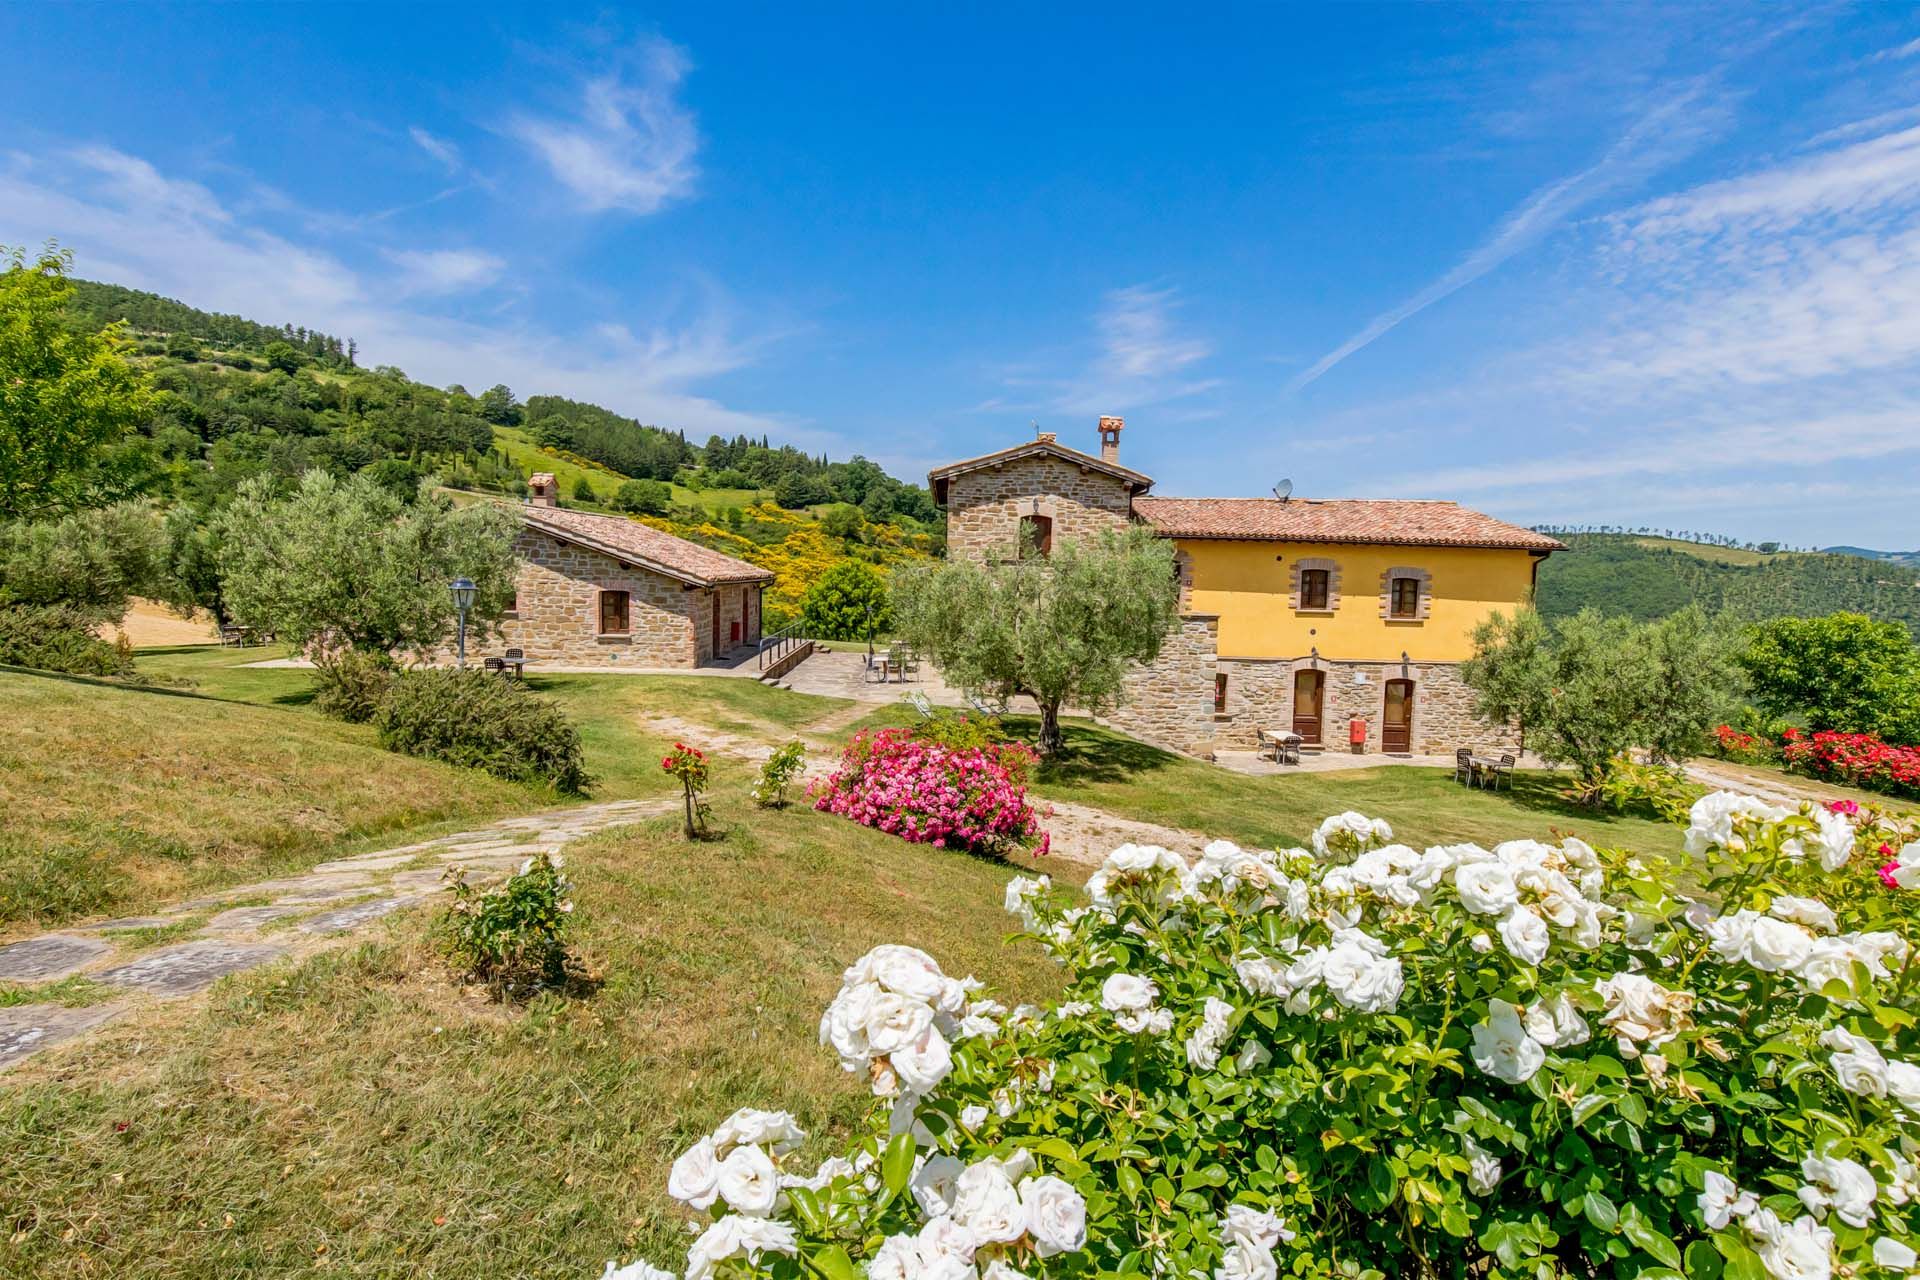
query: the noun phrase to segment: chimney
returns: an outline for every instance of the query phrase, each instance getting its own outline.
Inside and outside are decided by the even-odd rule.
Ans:
[[[1036,431],[1036,438],[1037,442],[1046,443],[1050,444],[1055,443],[1057,438],[1056,433],[1047,431]]]
[[[1117,416],[1100,416],[1098,427],[1101,444],[1101,457],[1104,462],[1117,465],[1119,456],[1119,436],[1124,424],[1122,418]]]
[[[553,473],[534,473],[528,480],[530,505],[549,507],[557,507],[557,482]]]

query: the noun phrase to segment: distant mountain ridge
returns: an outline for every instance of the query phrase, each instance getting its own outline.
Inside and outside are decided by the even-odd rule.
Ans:
[[[1642,619],[1659,618],[1692,604],[1744,620],[1850,611],[1904,624],[1920,639],[1920,569],[1889,558],[1871,558],[1844,551],[1758,553],[1715,545],[1624,534],[1562,534],[1567,550],[1555,553],[1540,568],[1537,605],[1547,617],[1568,616],[1586,607]]]
[[[1899,552],[1895,551],[1882,551],[1845,545],[1824,548],[1824,552],[1890,562],[1909,567],[1920,568],[1920,551]]]

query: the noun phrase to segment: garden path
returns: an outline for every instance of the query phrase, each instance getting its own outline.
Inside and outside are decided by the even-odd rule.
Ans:
[[[199,995],[221,977],[285,957],[301,957],[339,944],[374,921],[445,893],[448,869],[459,867],[468,883],[498,881],[535,853],[558,852],[574,840],[675,809],[677,799],[650,799],[590,804],[509,818],[463,832],[323,863],[303,874],[233,887],[174,904],[154,915],[103,921],[31,937],[0,948],[0,980],[26,994],[29,1002],[0,1007],[0,1071],[44,1048],[80,1036],[149,1002]]]

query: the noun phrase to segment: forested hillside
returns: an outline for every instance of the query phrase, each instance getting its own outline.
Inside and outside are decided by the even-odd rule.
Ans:
[[[89,332],[117,322],[155,395],[142,443],[148,492],[175,505],[176,559],[210,564],[207,528],[244,481],[262,473],[290,481],[316,466],[342,475],[365,471],[408,495],[429,475],[456,489],[519,496],[533,471],[556,472],[567,504],[646,516],[666,528],[771,566],[782,577],[768,605],[771,623],[832,560],[849,556],[881,565],[937,552],[943,537],[937,513],[925,488],[900,482],[863,457],[837,462],[763,439],[713,437],[697,446],[677,430],[632,419],[609,409],[544,392],[521,400],[504,384],[480,392],[423,385],[393,366],[360,367],[354,341],[288,324],[276,327],[110,284],[71,280],[70,325]],[[218,613],[222,605],[209,568],[202,603]]]
[[[1537,604],[1550,617],[1570,615],[1588,606],[1641,619],[1659,618],[1693,603],[1743,619],[1824,614],[1844,610],[1902,622],[1920,637],[1920,572],[1889,561],[1820,552],[1765,554],[1747,551],[1737,563],[1729,559],[1729,548],[1709,545],[1687,551],[1689,544],[1652,541],[1629,535],[1561,533],[1569,549],[1554,554],[1540,569]]]

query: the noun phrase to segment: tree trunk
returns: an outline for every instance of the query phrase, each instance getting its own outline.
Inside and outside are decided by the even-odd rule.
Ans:
[[[1064,741],[1059,722],[1059,703],[1042,700],[1039,704],[1041,723],[1038,746],[1039,755],[1049,757],[1057,754],[1063,749]]]

